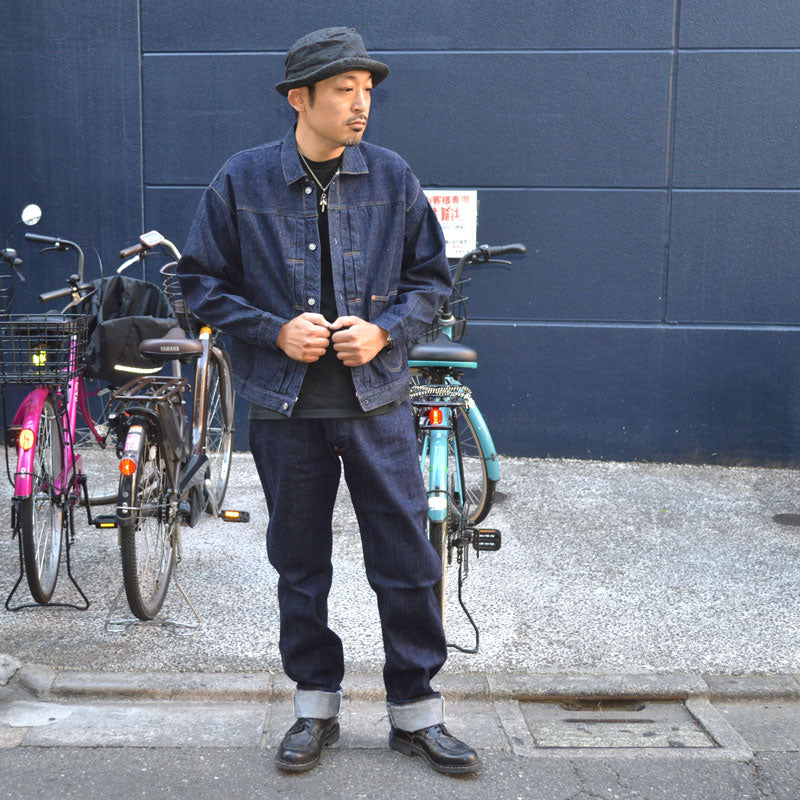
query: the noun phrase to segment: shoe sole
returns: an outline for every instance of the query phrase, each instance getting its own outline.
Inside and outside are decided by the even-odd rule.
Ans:
[[[422,757],[434,771],[446,774],[471,774],[479,772],[481,767],[480,761],[472,765],[458,766],[453,766],[441,765],[434,762],[426,752],[412,744],[394,739],[390,739],[389,744],[391,750],[407,755],[416,755]]]
[[[276,758],[276,764],[280,770],[292,772],[300,772],[310,770],[318,764],[321,758],[321,751],[313,761],[297,764],[298,763],[285,762]],[[330,733],[323,743],[323,747],[327,747],[336,743],[340,737],[340,729],[338,725]]]

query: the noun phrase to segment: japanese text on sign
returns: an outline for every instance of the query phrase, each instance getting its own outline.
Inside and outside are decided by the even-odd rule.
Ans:
[[[477,190],[449,189],[424,189],[425,194],[438,218],[443,230],[446,242],[446,253],[448,258],[458,258],[477,247]]]

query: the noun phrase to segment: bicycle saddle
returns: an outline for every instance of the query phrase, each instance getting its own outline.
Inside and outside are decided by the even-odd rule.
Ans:
[[[420,361],[458,363],[477,362],[477,352],[472,348],[460,343],[454,342],[442,332],[433,342],[422,342],[414,344],[408,351],[408,361]]]
[[[201,354],[203,349],[201,340],[187,338],[182,328],[177,327],[168,331],[164,338],[146,339],[139,343],[138,348],[140,355],[150,358],[172,359]]]

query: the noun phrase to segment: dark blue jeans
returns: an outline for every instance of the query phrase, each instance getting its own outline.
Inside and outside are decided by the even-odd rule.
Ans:
[[[442,572],[439,559],[425,534],[426,496],[419,463],[409,401],[393,411],[379,416],[337,419],[250,420],[250,444],[265,494],[270,515],[267,536],[268,559],[279,574],[280,648],[284,670],[301,690],[339,692],[345,671],[341,639],[327,626],[327,601],[332,578],[332,514],[342,466],[359,524],[367,577],[377,597],[385,654],[384,679],[389,704],[401,704],[435,695],[429,682],[444,664],[447,654],[443,628],[432,588]]]

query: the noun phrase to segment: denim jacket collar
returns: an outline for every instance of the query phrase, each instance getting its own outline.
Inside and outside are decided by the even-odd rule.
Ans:
[[[287,132],[282,144],[281,156],[284,175],[287,185],[291,185],[294,182],[306,176],[306,172],[300,161],[295,134],[294,126]],[[350,146],[345,148],[339,173],[354,174],[367,174],[369,171],[359,146]]]

